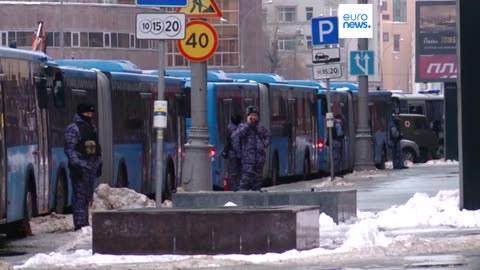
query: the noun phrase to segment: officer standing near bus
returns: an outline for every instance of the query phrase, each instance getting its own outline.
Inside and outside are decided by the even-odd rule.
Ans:
[[[344,131],[344,126],[343,128],[344,123],[342,114],[337,114],[334,118],[334,126],[332,132],[332,138],[333,140],[332,147],[334,163],[334,175],[337,176],[341,176],[342,166],[342,160],[343,154],[342,156],[343,148],[343,141],[345,136]]]
[[[222,156],[227,160],[228,174],[228,190],[235,191],[239,191],[239,186],[241,174],[241,161],[234,149],[232,143],[232,136],[235,131],[238,127],[242,121],[242,115],[236,114],[231,117],[231,122],[227,125],[226,142],[225,147],[222,152]]]
[[[65,128],[65,145],[64,150],[68,160],[68,164],[73,190],[73,199],[72,204],[74,225],[76,230],[89,225],[88,212],[89,205],[93,197],[94,180],[101,175],[102,166],[101,155],[101,150],[97,136],[97,130],[95,126],[92,122],[92,118],[94,113],[94,106],[90,104],[79,104],[77,107],[77,113],[74,117],[72,123]]]
[[[262,185],[262,173],[265,160],[265,149],[270,145],[271,139],[270,132],[264,126],[259,123],[258,116],[258,108],[255,106],[249,106],[246,110],[247,119],[246,122],[240,124],[239,126],[232,135],[232,141],[234,150],[238,157],[240,158],[242,171],[239,190],[244,191],[250,190],[259,191]]]
[[[403,137],[403,136],[400,130],[400,120],[398,117],[394,117],[389,126],[389,136],[390,140],[389,144],[392,149],[393,168],[396,169],[405,169],[409,167],[405,166],[403,157],[401,149],[400,142]]]

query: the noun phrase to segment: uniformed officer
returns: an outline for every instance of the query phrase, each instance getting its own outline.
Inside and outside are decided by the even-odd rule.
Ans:
[[[246,122],[240,124],[239,126],[232,135],[232,141],[234,150],[238,157],[240,158],[242,171],[240,183],[240,191],[253,190],[258,191],[261,189],[262,181],[262,172],[265,161],[265,149],[270,145],[271,139],[270,132],[262,125],[258,122],[258,108],[255,106],[249,106],[246,110],[247,119]]]
[[[101,155],[101,150],[97,136],[97,130],[95,126],[92,122],[92,118],[94,113],[94,107],[90,104],[79,104],[77,107],[77,113],[74,117],[72,123],[65,128],[65,145],[64,150],[68,160],[68,166],[73,189],[73,198],[72,205],[75,230],[85,226],[89,226],[88,213],[89,204],[93,197],[94,180],[101,175],[102,166]]]

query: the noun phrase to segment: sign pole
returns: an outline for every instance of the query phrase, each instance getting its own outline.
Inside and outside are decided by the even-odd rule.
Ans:
[[[164,131],[163,128],[157,128],[156,133],[156,196],[156,207],[161,209],[162,205],[162,187],[164,186],[163,167],[163,135]],[[165,40],[161,39],[158,42],[159,49],[158,53],[159,53],[158,79],[157,98],[158,101],[164,101],[165,85]],[[159,8],[160,12],[164,12],[166,8]]]
[[[331,105],[330,84],[330,80],[328,77],[326,80],[326,85],[327,91],[326,89],[327,105],[327,116],[326,116],[328,132],[329,151],[330,169],[330,180],[333,181],[335,176],[334,168],[333,149],[333,134],[332,129],[334,126],[334,119],[333,115],[331,111]]]
[[[371,131],[368,120],[369,111],[368,106],[368,73],[364,72],[367,74],[358,76],[359,85],[358,94],[358,115],[359,119],[358,123],[358,127],[356,131],[355,144],[355,158],[354,169],[360,171],[374,169],[374,157],[372,143],[373,145]],[[358,46],[359,50],[368,50],[368,38],[358,38]],[[358,4],[367,4],[368,0],[358,0]]]

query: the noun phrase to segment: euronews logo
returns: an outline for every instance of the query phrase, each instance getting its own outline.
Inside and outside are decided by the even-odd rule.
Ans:
[[[340,4],[338,9],[339,29],[339,38],[373,38],[373,16],[372,18],[373,10],[373,4]]]

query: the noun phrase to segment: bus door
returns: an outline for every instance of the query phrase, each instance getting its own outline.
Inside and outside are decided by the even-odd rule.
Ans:
[[[177,94],[176,98],[177,126],[177,154],[176,177],[177,181],[176,186],[179,187],[182,185],[182,168],[183,160],[184,146],[187,142],[187,119],[191,119],[191,105],[190,103],[188,89],[182,89],[182,94]]]
[[[36,159],[37,179],[37,206],[40,214],[49,210],[48,200],[49,190],[49,159],[48,128],[47,96],[46,82],[46,78],[43,74],[40,76],[34,76],[36,93],[37,107],[36,113],[38,149],[34,152]]]
[[[292,98],[288,98],[288,109],[287,128],[290,130],[287,130],[288,138],[288,174],[295,174],[296,152],[296,137],[297,105],[296,99]]]
[[[152,130],[155,130],[152,125],[152,117],[148,117],[153,115],[152,97],[152,93],[144,92],[140,93],[140,103],[139,110],[141,111],[140,115],[145,116],[143,119],[143,123],[142,136],[143,140],[142,145],[142,168],[141,191],[143,194],[147,194],[154,190],[152,176],[152,170],[153,136]]]
[[[3,104],[3,84],[1,81],[3,81],[3,74],[0,66],[0,220],[4,218],[6,213],[6,168],[5,163],[6,165],[5,152],[5,135],[4,128],[5,126]]]

